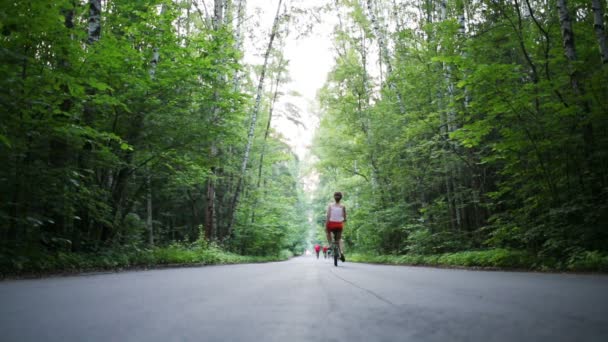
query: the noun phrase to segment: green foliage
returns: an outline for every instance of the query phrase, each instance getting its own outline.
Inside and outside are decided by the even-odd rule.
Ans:
[[[294,252],[302,248],[304,226],[300,185],[295,181],[297,165],[289,172],[280,169],[295,159],[275,135],[269,138],[269,152],[264,162],[263,178],[279,177],[268,180],[270,191],[261,196],[254,182],[245,182],[245,192],[253,194],[244,207],[240,202],[238,228],[249,225],[240,213],[257,211],[260,222],[255,233],[245,236],[231,227],[235,183],[240,178],[250,178],[250,174],[241,175],[239,165],[247,134],[244,128],[248,115],[252,90],[245,78],[239,90],[235,83],[247,66],[240,60],[242,52],[235,49],[234,33],[228,25],[211,29],[199,22],[194,10],[185,10],[188,5],[165,0],[119,1],[107,2],[102,11],[100,39],[94,42],[87,41],[88,9],[86,2],[62,1],[15,2],[4,4],[0,19],[1,41],[0,62],[0,191],[4,197],[0,204],[0,241],[6,242],[9,269],[44,270],[101,267],[126,267],[143,263],[240,261],[239,257],[209,249],[204,252],[176,247],[175,243],[187,244],[204,237],[199,227],[211,215],[215,225],[207,238],[217,241],[226,249],[241,244],[240,252],[279,255],[284,248]],[[144,252],[103,255],[92,254],[134,247]],[[288,226],[278,224],[286,210],[291,216]],[[149,245],[150,233],[159,248]],[[205,211],[213,200],[215,212]],[[36,256],[38,252],[42,255],[53,255],[49,260]],[[207,192],[211,184],[215,192]]]
[[[522,12],[521,7],[493,1],[472,3],[448,2],[445,19],[433,6],[414,8],[407,5],[395,10],[393,21],[398,23],[406,17],[420,26],[377,32],[372,29],[368,11],[351,1],[343,3],[349,15],[336,30],[335,40],[338,56],[326,84],[319,94],[322,114],[313,150],[319,161],[316,166],[321,182],[316,198],[318,209],[334,190],[343,190],[352,217],[344,234],[351,248],[365,253],[413,256],[442,255],[441,264],[519,267],[534,263],[523,256],[506,256],[501,252],[491,252],[492,259],[476,252],[463,252],[485,248],[526,251],[540,258],[547,267],[563,268],[578,251],[597,251],[602,255],[608,252],[608,196],[606,178],[608,141],[605,136],[608,99],[607,69],[601,63],[593,30],[592,11],[581,12],[577,3],[569,9],[577,18],[574,24],[578,60],[565,59],[557,9],[549,5],[531,2],[533,17]],[[378,79],[370,63],[376,59],[366,47],[384,43],[390,47],[382,77]],[[596,260],[585,253],[571,260]],[[465,27],[461,28],[457,18],[465,13]],[[383,43],[375,35],[387,34]],[[389,3],[381,1],[375,5],[381,8]]]
[[[300,178],[299,171],[299,163],[295,157],[283,143],[270,141],[264,160],[271,162],[271,167],[263,168],[263,184],[257,189],[246,194],[243,199],[243,205],[239,210],[233,239],[231,243],[232,248],[239,253],[249,255],[278,255],[284,250],[288,250],[292,253],[300,253],[303,249],[308,227],[306,220],[306,203],[300,186],[296,180]]]
[[[557,10],[549,3],[532,2],[534,16],[501,1],[449,2],[444,19],[434,6],[394,8],[393,25],[374,30],[367,9],[354,0],[336,3],[346,14],[334,33],[337,59],[319,95],[320,122],[313,148],[320,183],[312,201],[313,225],[321,242],[326,205],[334,191],[342,190],[349,215],[344,237],[348,248],[367,253],[399,255],[417,262],[501,267],[533,264],[549,268],[602,269],[608,248],[608,121],[608,69],[601,62],[594,33],[592,11],[572,3],[577,60],[565,58]],[[202,241],[204,234],[226,250],[255,256],[297,254],[306,247],[308,203],[301,187],[302,165],[276,132],[265,132],[273,94],[264,95],[248,170],[240,174],[254,89],[249,79],[235,87],[245,66],[230,26],[211,29],[189,16],[187,4],[161,0],[116,0],[103,7],[101,39],[87,42],[88,11],[85,3],[70,1],[6,1],[0,14],[0,194],[0,239],[5,270],[50,270],[124,267],[152,263],[200,263],[242,260]],[[280,52],[274,51],[267,77],[287,81]],[[387,45],[388,55],[382,57],[382,74],[372,67],[380,37]],[[235,204],[237,184],[243,184],[241,200]],[[464,32],[457,18],[467,12]],[[543,261],[527,260],[527,252]],[[404,18],[419,26],[402,25]],[[151,233],[157,247],[148,246]],[[380,0],[375,6],[391,5]]]
[[[525,252],[500,249],[495,250],[462,252],[432,255],[421,255],[411,254],[400,256],[392,256],[388,255],[382,256],[376,256],[360,254],[354,254],[348,258],[356,262],[365,262],[408,265],[444,266],[459,267],[457,266],[469,267],[497,268],[514,269],[531,269],[535,268],[536,259],[532,256]]]
[[[574,271],[595,271],[608,272],[608,255],[605,254],[598,251],[575,251],[569,258],[567,262],[567,269]]]
[[[567,270],[581,272],[606,272],[608,268],[608,255],[597,251],[581,251],[573,253],[566,261],[560,262],[543,257],[536,256],[524,251],[501,249],[490,249],[492,250],[474,251],[428,255],[411,254],[403,255],[383,255],[361,254],[354,253],[349,255],[349,260],[355,262],[375,263],[405,265],[434,266],[463,267],[477,267],[493,269],[510,269],[552,271],[562,271]]]
[[[7,251],[0,251],[0,278],[12,276],[33,275],[41,275],[53,273],[69,273],[108,270],[117,270],[137,267],[156,267],[164,265],[178,266],[183,265],[205,265],[262,262],[286,260],[294,255],[285,249],[276,255],[266,256],[247,256],[231,253],[224,250],[212,243],[204,247],[199,245],[191,246],[175,243],[165,247],[158,247],[150,249],[129,248],[123,247],[119,249],[107,250],[96,253],[73,253],[65,252],[51,253],[32,250],[28,253],[20,253],[16,256]]]

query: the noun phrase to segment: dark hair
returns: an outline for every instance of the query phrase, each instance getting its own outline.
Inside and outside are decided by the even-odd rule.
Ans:
[[[340,192],[335,192],[334,194],[334,198],[336,196],[342,197],[342,193]]]

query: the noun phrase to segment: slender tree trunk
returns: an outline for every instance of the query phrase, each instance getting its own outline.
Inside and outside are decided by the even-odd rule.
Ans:
[[[193,225],[196,229],[197,228],[195,233],[199,234],[199,230],[198,228],[200,224],[199,211],[199,209],[197,205],[197,196],[193,195],[190,190],[186,190],[186,193],[188,197],[191,209],[193,220]],[[204,235],[207,232],[203,232]]]
[[[211,174],[207,180],[206,200],[205,221],[205,235],[206,239],[211,240],[216,236],[214,234],[216,222],[215,218],[216,216],[216,176],[217,168],[212,166],[211,170]],[[210,148],[210,156],[213,163],[217,157],[217,148],[213,142]]]
[[[215,30],[219,30],[222,26],[224,22],[224,16],[225,4],[226,0],[214,0],[214,13],[213,22],[214,28]]]
[[[243,41],[243,23],[245,19],[244,17],[246,12],[246,0],[236,0],[236,6],[237,12],[236,16],[235,39],[235,50],[240,51]],[[235,92],[239,92],[240,85],[240,81],[241,73],[237,71],[234,76],[233,83]]]
[[[452,80],[452,70],[450,64],[443,62],[442,67],[445,87],[445,91],[440,91],[439,98],[445,99],[441,102],[440,109],[445,113],[441,115],[442,121],[442,130],[445,137],[445,143],[444,147],[446,152],[443,161],[444,165],[446,194],[448,207],[448,212],[450,219],[450,226],[452,230],[459,228],[460,224],[460,215],[458,203],[457,187],[456,180],[455,163],[451,162],[449,157],[452,150],[455,146],[449,138],[449,134],[455,130],[455,113],[452,104],[454,96],[454,86]],[[447,0],[442,0],[439,4],[439,20],[442,22],[447,20]],[[439,46],[439,53],[448,53],[443,46]]]
[[[392,9],[394,20],[395,20],[396,28],[398,32],[402,32],[404,29],[404,24],[400,17],[401,17],[399,9],[399,5],[397,4],[396,0],[392,0]]]
[[[147,194],[147,216],[146,223],[148,231],[148,241],[150,246],[154,246],[153,216],[152,211],[153,210],[152,201],[152,185],[150,173],[149,169],[146,176]]]
[[[362,75],[362,87],[363,93],[359,94],[358,105],[358,110],[360,118],[362,122],[362,129],[365,135],[367,143],[370,149],[370,155],[369,157],[372,171],[371,180],[372,191],[376,191],[378,186],[378,177],[379,171],[377,166],[375,149],[372,143],[373,139],[371,127],[371,119],[367,116],[363,119],[363,112],[369,108],[369,100],[370,96],[369,83],[368,85],[369,80],[367,72],[367,48],[365,43],[366,39],[365,30],[361,29],[361,45],[360,49],[362,68],[363,66]]]
[[[227,234],[230,235],[236,215],[235,215],[239,199],[243,184],[243,180],[245,176],[251,148],[253,143],[255,128],[261,100],[268,63],[269,56],[278,30],[282,0],[279,0],[271,31],[267,48],[264,57],[264,61],[258,84],[256,98],[254,107],[252,111],[251,119],[246,147],[241,168],[241,172],[238,179],[230,210],[230,217],[227,229]]]
[[[89,0],[89,15],[88,36],[87,43],[92,44],[100,39],[101,33],[101,0]]]
[[[404,102],[402,101],[403,96],[391,77],[393,70],[389,52],[384,34],[381,30],[375,13],[372,4],[373,0],[367,0],[367,8],[369,13],[369,17],[372,25],[372,28],[377,39],[380,49],[381,57],[384,61],[387,71],[386,79],[390,88],[394,91],[397,97],[399,107],[401,115],[406,113]]]
[[[464,5],[462,2],[460,7],[459,5],[459,11],[457,19],[459,26],[458,32],[460,37],[464,39],[466,34],[465,19],[465,10]],[[459,226],[463,228],[462,222],[466,214],[466,210],[463,198],[463,195],[459,191],[458,200],[458,205],[462,213],[462,221],[459,214],[458,220]],[[464,95],[463,104],[464,110],[466,110],[470,101],[468,88],[465,85],[464,91]],[[455,130],[459,128],[460,126],[454,111],[452,111],[452,128]],[[458,167],[458,173],[460,176],[461,182],[465,182],[465,176],[464,178],[463,173],[462,167]],[[454,85],[451,81],[452,92],[452,96],[454,92]],[[455,148],[458,149],[458,145],[455,145]],[[461,55],[464,54],[461,50]]]
[[[278,71],[275,79],[274,88],[269,110],[269,114],[265,130],[263,143],[259,161],[258,170],[258,175],[256,185],[256,190],[260,188],[262,177],[263,164],[267,143],[268,136],[269,136],[272,119],[273,117],[274,107],[278,98],[280,83],[282,74],[283,60],[283,56],[281,55],[278,65],[279,70]],[[254,223],[255,221],[255,215],[256,203],[253,203],[252,209],[251,222]]]
[[[75,209],[73,203],[69,200],[71,190],[67,179],[64,180],[62,202],[63,200],[63,209],[62,213],[58,215],[58,219],[55,223],[59,229],[64,230],[69,233],[72,242],[71,246],[73,251],[78,251],[80,247],[81,228],[74,225],[74,219]],[[68,143],[63,139],[59,139],[55,138],[53,142],[51,161],[60,168],[64,168],[68,165],[70,158],[70,153]],[[70,39],[74,40],[73,28],[74,30],[74,17],[76,10],[76,5],[75,1],[71,1],[68,8],[64,10],[64,24],[70,33]],[[66,46],[62,50],[62,55],[60,63],[60,67],[68,71],[71,67],[69,60],[69,50]],[[72,97],[65,99],[60,106],[61,112],[68,113],[72,110],[73,104]],[[69,95],[69,88],[66,83],[61,86],[63,92]]]
[[[567,58],[571,63],[577,60],[576,48],[574,38],[574,33],[572,27],[572,21],[569,12],[566,0],[558,0],[557,4],[564,51]],[[594,146],[593,127],[591,122],[587,122],[582,125],[582,133],[584,145],[584,153],[588,171],[590,176],[586,177],[590,186],[591,193],[593,197],[597,197],[601,192],[602,185],[595,181],[594,166]],[[575,67],[571,65],[572,70],[570,74],[571,84],[577,102],[581,105],[582,117],[584,121],[588,120],[591,110],[588,101],[584,99],[585,93],[584,87],[579,78],[580,76]]]
[[[186,30],[186,45],[188,45],[188,38],[190,37],[191,29],[191,16],[192,0],[188,0],[187,4],[186,17],[186,24],[185,22]]]
[[[569,61],[574,61],[577,59],[574,40],[574,35],[572,27],[572,22],[569,13],[566,0],[557,0],[557,4],[559,16],[560,25],[562,36],[562,40],[565,54]]]
[[[152,189],[151,172],[148,166],[146,169],[146,182],[147,216],[146,223],[149,235],[148,241],[150,246],[154,245],[153,213],[153,196]],[[152,80],[155,79],[157,67],[160,60],[160,51],[158,46],[153,47],[153,54],[150,63],[149,75]],[[161,10],[161,16],[166,11],[165,5],[162,5]]]
[[[211,175],[207,178],[206,203],[207,203],[205,213],[205,237],[209,240],[215,238],[214,234],[216,222],[216,202],[215,204],[216,196],[216,182],[217,174],[216,176],[217,169],[214,165],[211,168]],[[218,149],[215,142],[212,142],[209,148],[209,157],[212,163],[216,163],[218,153]],[[215,106],[213,109],[213,122],[219,115],[219,107]],[[220,96],[215,92],[214,97],[218,98]]]
[[[234,19],[234,1],[240,1],[238,0],[225,0],[224,5],[224,16],[223,25],[227,27],[232,25],[232,23]]]
[[[87,39],[87,45],[91,46],[101,39],[101,0],[89,0],[88,5],[89,9]],[[84,105],[83,114],[83,124],[86,126],[92,126],[94,119],[94,108],[91,102],[87,101]],[[84,169],[88,168],[88,160],[91,148],[90,144],[86,143],[82,151],[78,157],[78,162],[79,168]],[[111,234],[111,227],[106,223],[102,223],[94,226],[99,230],[99,239],[103,240],[108,239]],[[81,208],[80,217],[88,217],[88,208]],[[90,88],[86,89],[87,96],[95,96],[95,90]],[[87,222],[82,222],[82,224],[87,224]],[[98,228],[100,224],[102,228]]]
[[[217,238],[216,234],[217,230],[218,205],[216,202],[217,188],[216,184],[217,174],[217,167],[213,166],[211,169],[211,174],[207,181],[207,189],[206,193],[207,201],[207,205],[205,209],[205,238],[209,240]],[[228,25],[232,18],[232,0],[214,0],[213,13],[213,29],[217,32]],[[214,140],[209,148],[209,157],[214,164],[218,154],[218,145]],[[217,105],[212,108],[212,117],[211,121],[215,123],[221,120],[221,108]],[[216,103],[220,101],[220,95],[218,91],[214,91],[213,98]],[[216,78],[219,83],[225,82],[226,76],[220,75]]]
[[[151,66],[149,70],[150,77],[153,79],[155,78],[156,71],[160,56],[159,49],[158,47],[154,47],[153,51],[153,55],[151,60],[150,63]]]
[[[592,0],[592,7],[594,15],[594,27],[598,42],[600,52],[603,64],[608,63],[608,44],[606,38],[604,20],[604,11],[602,1],[598,0]]]

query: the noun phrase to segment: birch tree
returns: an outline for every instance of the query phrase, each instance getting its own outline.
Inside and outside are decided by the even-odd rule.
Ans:
[[[279,0],[278,3],[271,30],[267,47],[264,55],[264,59],[257,87],[255,102],[251,114],[250,125],[247,138],[247,142],[244,153],[241,167],[241,171],[239,175],[235,192],[232,201],[230,212],[230,217],[228,227],[228,234],[229,236],[235,219],[235,214],[242,189],[250,153],[254,138],[255,128],[260,107],[261,100],[263,93],[265,79],[270,53],[272,50],[273,44],[279,28],[281,16],[280,15],[282,4],[282,0]]]
[[[371,0],[366,0],[367,8],[369,17],[372,27],[374,33],[378,42],[382,56],[382,58],[386,66],[387,72],[386,78],[390,89],[394,91],[394,92],[397,97],[399,107],[401,114],[405,114],[406,112],[405,104],[403,102],[403,97],[400,91],[395,82],[391,77],[393,73],[393,69],[391,59],[391,55],[388,48],[386,39],[382,30],[381,29],[372,4],[374,2]]]
[[[235,36],[235,51],[241,51],[243,43],[243,30],[245,18],[247,2],[246,0],[235,0],[236,4],[236,13]],[[240,89],[240,79],[241,75],[240,72],[235,73],[233,80],[234,89],[237,93]]]
[[[575,61],[577,58],[575,45],[574,40],[574,33],[572,27],[572,22],[566,0],[557,0],[557,6],[559,17],[560,26],[562,37],[562,42],[565,54],[569,61]],[[578,88],[578,84],[573,84],[574,88]]]
[[[206,203],[205,218],[205,238],[210,239],[215,237],[217,233],[216,192],[216,187],[217,169],[215,165],[211,167],[211,175],[207,179]],[[218,39],[222,39],[219,37],[221,30],[227,29],[225,18],[230,16],[225,13],[227,9],[227,0],[214,0],[214,13],[212,21],[214,30]],[[210,121],[215,124],[219,123],[221,114],[219,105],[215,104],[212,109],[212,117]],[[218,153],[218,146],[214,140],[209,148],[209,158],[215,163]],[[214,91],[214,98],[215,102],[220,102],[218,90]],[[218,82],[223,82],[225,75],[217,75]]]
[[[275,106],[279,97],[281,81],[285,66],[283,56],[281,53],[278,61],[276,74],[274,76],[274,81],[271,87],[271,93],[270,106],[268,112],[268,119],[265,126],[264,135],[259,159],[256,186],[256,190],[259,191],[262,180],[262,172],[264,164],[264,158],[267,146],[267,142],[270,132]],[[255,215],[256,205],[254,202],[252,210],[251,223],[255,223]]]
[[[101,35],[101,0],[89,0],[88,5],[89,3],[88,33],[87,43],[92,44],[99,40]]]
[[[604,21],[604,13],[603,2],[599,0],[592,0],[592,8],[594,16],[594,27],[598,43],[602,61],[603,65],[604,64],[608,63],[608,44],[606,38],[605,28]]]

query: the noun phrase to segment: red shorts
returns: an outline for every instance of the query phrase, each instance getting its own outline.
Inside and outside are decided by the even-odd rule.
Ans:
[[[339,222],[329,221],[326,224],[326,230],[329,231],[334,231],[339,230],[340,232],[343,228],[343,222]]]

